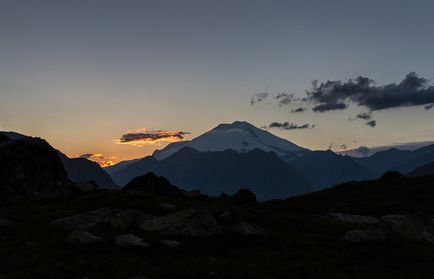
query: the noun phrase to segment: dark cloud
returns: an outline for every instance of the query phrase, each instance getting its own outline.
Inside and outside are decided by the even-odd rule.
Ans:
[[[300,113],[305,111],[306,109],[306,107],[297,107],[299,108],[293,109],[292,108],[291,113]]]
[[[375,127],[376,125],[376,121],[375,120],[371,120],[367,122],[366,121],[366,125],[370,126],[371,127]]]
[[[253,105],[256,103],[257,103],[261,102],[267,98],[269,94],[266,92],[262,92],[257,94],[252,97],[251,96],[250,104]]]
[[[184,139],[185,135],[191,134],[187,132],[175,132],[159,130],[152,130],[144,128],[141,128],[130,131],[122,136],[119,140],[115,140],[119,144],[126,144],[139,145],[139,146],[147,144],[151,144],[159,141],[172,142],[179,141]]]
[[[360,76],[354,79],[350,79],[346,82],[338,81],[328,81],[318,84],[318,82],[313,82],[313,90],[307,92],[307,98],[308,102],[329,108],[329,110],[338,109],[342,109],[342,103],[354,103],[360,106],[366,107],[372,111],[380,110],[399,107],[425,105],[434,103],[434,86],[428,84],[428,80],[413,72],[408,74],[399,84],[393,83],[382,86],[376,86],[374,80],[366,77]],[[324,111],[316,110],[322,112]]]
[[[369,127],[374,127],[376,126],[376,122],[373,118],[372,120],[372,113],[370,112],[366,112],[364,113],[360,113],[358,114],[353,118],[348,119],[351,121],[358,119],[361,119],[366,121],[366,125],[371,126]]]
[[[371,150],[367,147],[365,146],[361,146],[355,149],[354,150],[355,153],[365,156],[369,155],[370,151]]]
[[[313,110],[315,112],[324,112],[334,110],[343,110],[347,108],[348,106],[344,103],[334,103],[326,104],[328,103],[324,103],[313,107],[312,111]]]
[[[278,99],[278,104],[279,106],[283,106],[291,104],[295,101],[297,100],[297,99],[294,94],[280,93],[275,98],[277,101]]]
[[[267,127],[270,128],[277,128],[283,130],[291,130],[302,129],[313,128],[316,126],[314,125],[308,124],[298,125],[293,123],[285,122],[282,123],[278,122],[273,122]]]
[[[372,119],[372,114],[368,112],[369,113],[361,113],[356,115],[355,119],[370,120]]]
[[[434,107],[434,104],[428,104],[430,105],[426,105],[424,108],[425,110],[429,110]]]

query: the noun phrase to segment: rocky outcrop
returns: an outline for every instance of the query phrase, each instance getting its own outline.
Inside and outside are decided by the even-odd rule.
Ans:
[[[386,215],[381,218],[382,222],[390,228],[394,232],[409,240],[418,241],[425,241],[432,242],[434,238],[428,227],[425,222],[423,216],[417,214],[413,215],[408,214],[406,215]]]
[[[361,230],[352,230],[346,233],[341,239],[349,242],[356,243],[367,241],[382,241],[386,239],[388,233],[386,228],[383,226],[375,226],[377,227]]]
[[[86,245],[98,243],[103,241],[104,240],[100,237],[93,235],[86,231],[82,229],[75,229],[69,236],[67,239],[67,242],[73,243],[75,244]]]
[[[160,244],[163,246],[167,248],[178,248],[181,244],[180,242],[173,240],[162,240],[161,239]]]
[[[257,199],[255,194],[249,189],[240,189],[232,198],[235,203],[241,205],[249,204],[253,204],[257,203]]]
[[[145,248],[149,247],[151,245],[150,244],[146,242],[141,238],[133,234],[125,234],[117,236],[115,241],[118,246],[128,247]]]
[[[6,219],[0,218],[0,226],[5,225],[11,224],[11,221]]]
[[[170,211],[174,211],[178,210],[178,207],[175,205],[168,203],[162,203],[158,204],[159,207],[164,210]]]
[[[241,222],[236,224],[230,228],[230,232],[243,236],[266,236],[266,234],[265,230],[260,227],[259,226]]]
[[[56,197],[70,193],[70,182],[56,151],[44,140],[36,138],[26,137],[18,140],[4,140],[0,145],[0,198],[47,198]]]
[[[152,171],[146,174],[135,178],[122,189],[128,191],[140,192],[147,193],[152,193],[162,195],[178,195],[184,192],[178,188],[170,183],[166,178],[157,176]]]
[[[378,224],[381,222],[378,218],[370,216],[364,216],[352,214],[338,213],[329,213],[329,218],[331,218],[337,221],[355,224]]]
[[[89,230],[93,229],[99,226],[108,226],[112,215],[112,211],[107,208],[101,208],[96,210],[88,212],[59,219],[50,222],[51,225],[67,230],[72,230],[76,229]]]
[[[142,211],[135,209],[123,209],[121,210],[116,210],[113,211],[112,210],[113,214],[110,219],[110,227],[111,229],[120,230],[126,229],[133,226],[138,224],[138,220],[143,220],[151,217],[146,217],[146,216]]]
[[[176,213],[167,215],[162,217],[157,217],[143,222],[140,227],[143,231],[152,232],[156,232],[165,235],[180,235],[193,237],[202,236],[208,236],[221,234],[221,230],[217,222],[208,210],[200,208],[188,208],[190,209],[183,210]]]

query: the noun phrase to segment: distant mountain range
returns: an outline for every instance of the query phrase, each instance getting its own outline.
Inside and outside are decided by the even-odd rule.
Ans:
[[[105,171],[96,163],[83,158],[70,158],[65,155],[61,152],[57,150],[57,154],[66,172],[67,176],[71,181],[76,182],[81,182],[92,181],[96,183],[100,188],[115,189],[119,187]],[[16,141],[36,139],[31,137],[17,133],[13,132],[0,132],[0,136],[1,135],[9,140]]]
[[[127,184],[135,178],[150,172],[166,178],[174,185],[184,190],[199,190],[204,194],[217,196],[222,193],[233,194],[242,188],[249,188],[256,193],[259,200],[282,198],[324,189],[343,182],[375,179],[391,169],[411,176],[434,175],[434,145],[426,146],[413,151],[393,149],[378,152],[371,156],[363,158],[357,158],[337,154],[331,151],[312,151],[285,140],[245,122],[237,121],[231,124],[221,124],[208,132],[190,141],[174,143],[161,150],[155,151],[153,155],[140,159],[125,161],[103,169],[96,163],[83,158],[69,158],[58,150],[56,153],[69,179],[74,182],[94,181],[100,188],[116,189]],[[38,139],[12,132],[0,132],[0,140],[7,158],[11,155],[7,149],[11,142],[31,142]]]
[[[246,122],[238,121],[229,124],[222,124],[190,141],[184,141],[170,144],[164,149],[155,151],[153,155],[139,160],[122,162],[106,169],[118,185],[125,185],[136,177],[152,171],[169,179],[173,184],[186,190],[198,189],[209,195],[218,195],[223,192],[231,194],[244,187],[250,188],[257,194],[259,199],[280,198],[323,189],[348,181],[372,179],[378,178],[387,171],[394,170],[407,173],[420,166],[434,161],[434,145],[427,146],[413,151],[393,149],[382,151],[365,158],[355,158],[350,156],[337,154],[329,150],[325,151],[314,151],[304,148],[256,127]]]

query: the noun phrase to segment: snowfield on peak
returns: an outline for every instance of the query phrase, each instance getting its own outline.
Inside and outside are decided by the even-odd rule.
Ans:
[[[272,151],[281,156],[288,154],[287,153],[305,150],[307,150],[289,141],[276,136],[269,132],[254,126],[246,122],[237,121],[230,124],[221,124],[209,131],[189,141],[183,141],[170,144],[162,150],[156,150],[153,154],[154,157],[159,160],[165,159],[184,147],[189,147],[202,152],[213,151],[223,151],[228,149],[243,153],[255,149],[260,149],[264,151]]]

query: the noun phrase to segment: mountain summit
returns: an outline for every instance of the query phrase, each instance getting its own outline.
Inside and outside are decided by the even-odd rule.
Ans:
[[[161,160],[170,156],[179,150],[185,147],[189,147],[201,152],[214,151],[223,151],[228,149],[243,153],[256,149],[260,149],[267,152],[272,151],[281,156],[291,152],[305,150],[305,149],[289,141],[276,136],[269,132],[259,128],[245,121],[236,121],[230,124],[221,124],[209,131],[189,141],[183,141],[170,144],[162,150],[157,150],[152,154],[156,159]]]

